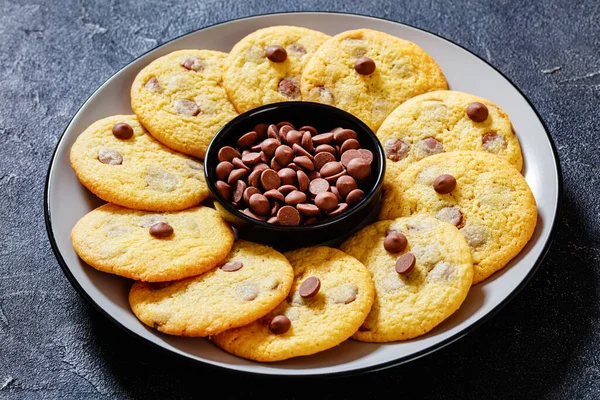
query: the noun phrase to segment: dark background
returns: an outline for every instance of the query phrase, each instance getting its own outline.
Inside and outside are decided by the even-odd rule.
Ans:
[[[216,392],[219,398],[347,398],[359,393],[368,398],[517,398],[596,399],[600,397],[600,342],[599,325],[600,203],[598,196],[600,149],[600,1],[481,1],[462,0],[440,3],[425,0],[403,1],[305,0],[293,2],[273,1],[170,1],[166,2],[100,1],[0,1],[0,342],[0,399],[43,398],[167,398],[204,397]],[[43,195],[46,170],[56,142],[72,116],[91,93],[111,75],[138,56],[168,40],[210,24],[266,12],[303,10],[345,11],[387,18],[421,27],[463,45],[498,68],[528,96],[546,122],[560,154],[564,177],[564,196],[554,244],[542,266],[526,288],[496,316],[468,336],[434,354],[397,368],[350,378],[288,379],[248,376],[196,365],[158,351],[120,330],[87,304],[72,288],[57,264],[46,236],[43,215]]]

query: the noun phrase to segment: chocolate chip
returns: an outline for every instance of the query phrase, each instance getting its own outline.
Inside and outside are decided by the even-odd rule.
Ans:
[[[315,169],[319,170],[326,164],[330,162],[334,162],[336,159],[334,155],[328,152],[321,152],[323,153],[319,153],[314,156],[314,163]]]
[[[354,189],[347,195],[346,200],[347,204],[352,207],[353,206],[359,203],[365,198],[365,192],[360,189]]]
[[[301,297],[306,298],[311,298],[315,296],[319,292],[321,285],[320,281],[316,276],[311,276],[304,280],[299,287],[299,293]]]
[[[341,146],[340,151],[342,154],[347,151],[350,150],[356,150],[360,149],[360,143],[355,139],[347,139]]]
[[[318,146],[317,146],[315,150],[315,153],[326,152],[330,153],[333,155],[335,155],[337,151],[336,151],[335,147],[332,146],[327,144],[323,144]]]
[[[266,155],[270,157],[273,156],[277,148],[279,147],[280,143],[278,139],[270,138],[264,140],[261,144],[261,149]]]
[[[285,196],[285,202],[286,204],[294,206],[298,204],[302,203],[306,201],[307,197],[305,193],[298,190],[294,190]]]
[[[506,147],[506,142],[503,136],[500,135],[496,132],[487,132],[482,138],[482,147],[487,151],[493,153],[498,153]]]
[[[233,185],[233,201],[237,203],[241,202],[243,198],[243,194],[247,187],[247,184],[242,180],[237,180]]]
[[[270,61],[279,63],[285,61],[287,58],[287,54],[286,50],[282,47],[278,45],[272,45],[267,47],[265,51],[265,55]]]
[[[363,180],[369,177],[371,173],[371,168],[369,163],[365,159],[361,158],[356,158],[351,160],[348,164],[347,168],[348,174],[357,180]]]
[[[318,134],[318,130],[315,127],[306,125],[301,127],[297,130],[302,131],[306,131],[310,132],[312,136],[313,136]]]
[[[239,157],[241,157],[240,153],[235,149],[232,147],[228,146],[224,146],[219,150],[218,155],[218,160],[221,161],[226,161],[231,162],[234,158]]]
[[[300,215],[297,209],[291,206],[287,205],[280,208],[277,213],[277,217],[279,225],[290,226],[295,226],[299,225],[300,221]]]
[[[259,188],[260,186],[260,178],[262,173],[264,169],[256,170],[255,168],[250,174],[248,178],[248,185],[253,186],[251,187]]]
[[[322,166],[319,171],[321,175],[321,176],[326,177],[334,175],[339,173],[344,170],[344,169],[343,165],[339,162],[335,161],[331,161]]]
[[[165,238],[170,237],[173,233],[174,231],[172,226],[164,222],[159,222],[157,223],[152,225],[149,230],[150,235],[151,235],[156,238]]]
[[[335,185],[339,177],[347,175],[347,170],[342,170],[342,171],[338,173],[324,178],[330,185]]]
[[[267,137],[267,135],[268,125],[264,123],[260,123],[260,124],[255,125],[253,129],[257,134],[259,139],[266,139]]]
[[[271,217],[266,221],[266,222],[270,224],[277,224],[278,222],[277,217],[275,216]]]
[[[366,149],[359,149],[358,151],[360,155],[360,157],[367,161],[370,164],[372,164],[374,158],[373,154],[370,150]]]
[[[354,68],[359,74],[364,75],[368,75],[372,74],[375,70],[376,66],[375,62],[371,59],[363,56],[357,59],[354,64]]]
[[[279,82],[278,86],[278,90],[280,94],[289,98],[298,98],[300,94],[299,89],[297,85],[297,80],[293,78],[284,78]]]
[[[235,168],[238,168],[248,171],[251,169],[246,165],[245,165],[241,159],[237,157],[235,157],[234,159],[233,157],[232,163]]]
[[[351,139],[358,139],[357,133],[353,130],[349,129],[341,129],[343,130],[338,130],[334,135],[334,140],[339,144],[343,144],[346,140]]]
[[[282,315],[277,315],[270,321],[269,326],[270,331],[275,334],[282,334],[288,332],[291,327],[291,321],[286,316]]]
[[[327,213],[327,216],[332,217],[334,217],[342,214],[348,210],[348,204],[346,203],[339,203],[337,207],[333,210]]]
[[[276,139],[279,143],[279,128],[274,124],[270,124],[267,130],[267,136],[270,138]]]
[[[324,179],[320,178],[316,178],[309,183],[309,187],[308,189],[310,194],[314,196],[316,196],[320,193],[328,191],[330,186],[328,182]]]
[[[305,156],[298,156],[300,157],[295,157],[293,160],[294,163],[307,170],[310,171],[314,170],[314,164],[309,157]]]
[[[277,172],[278,175],[280,179],[281,184],[284,185],[296,185],[297,178],[297,174],[295,170],[286,167]]]
[[[265,215],[269,214],[271,207],[268,199],[263,195],[259,193],[252,195],[249,199],[248,203],[253,212],[259,215]]]
[[[302,203],[304,204],[297,204],[296,207],[297,209],[302,215],[307,216],[314,216],[318,214],[319,213],[319,209],[316,205],[312,204],[308,204]]]
[[[343,201],[343,199],[337,187],[332,185],[331,187],[330,185],[330,191],[337,197],[338,201],[339,202]]]
[[[238,261],[230,261],[220,266],[221,270],[228,272],[232,272],[237,271],[243,267],[243,263]]]
[[[149,79],[144,86],[144,87],[146,90],[157,91],[161,88],[160,87],[158,79],[155,77],[153,77]]]
[[[321,178],[321,176],[319,172],[317,171],[312,171],[307,174],[307,175],[311,181],[315,179]]]
[[[101,163],[111,165],[120,165],[123,163],[123,159],[122,155],[118,152],[114,150],[106,148],[101,148],[98,152],[98,159]]]
[[[307,174],[303,171],[300,170],[295,173],[297,174],[298,188],[300,191],[304,192],[307,190],[310,183],[310,179]]]
[[[243,199],[246,204],[250,204],[249,201],[250,201],[250,197],[255,194],[261,194],[260,190],[257,188],[253,186],[250,186],[246,188],[243,193]]]
[[[200,107],[194,102],[187,100],[181,99],[173,101],[172,106],[173,108],[178,114],[186,116],[197,116],[200,112]]]
[[[463,216],[460,210],[456,207],[445,207],[440,209],[435,217],[441,221],[449,223],[455,226],[460,226],[463,220]]]
[[[206,69],[207,65],[206,61],[200,59],[196,57],[188,56],[187,58],[186,56],[182,62],[182,65],[184,68],[198,72],[200,72]]]
[[[217,181],[215,184],[216,188],[219,193],[225,200],[229,201],[231,198],[231,190],[229,185],[223,181]]]
[[[303,134],[302,138],[301,143],[302,148],[306,150],[308,152],[312,152],[314,149],[314,144],[313,144],[311,132],[307,131]]]
[[[285,198],[283,194],[279,191],[275,189],[272,189],[267,191],[263,194],[267,199],[277,201],[284,202]]]
[[[279,176],[277,172],[272,169],[267,169],[262,172],[260,177],[260,181],[263,188],[268,191],[269,190],[277,189],[281,185],[281,181]]]
[[[386,157],[392,161],[398,161],[407,157],[410,149],[410,144],[404,140],[392,139],[387,139],[384,144],[384,150]]]
[[[384,240],[384,247],[386,251],[393,253],[398,253],[404,250],[407,246],[407,239],[405,235],[399,232],[394,231],[390,231],[387,235]]]
[[[296,156],[303,156],[308,157],[312,162],[314,159],[314,157],[306,150],[301,146],[297,144],[293,144],[292,148]]]
[[[258,135],[255,131],[250,131],[239,138],[237,142],[238,147],[242,149],[250,148],[256,141],[258,139]]]
[[[282,166],[285,166],[291,162],[293,161],[294,155],[293,149],[286,145],[281,145],[276,149],[274,154],[274,158],[277,163]]]
[[[472,102],[467,108],[466,113],[468,117],[472,120],[476,122],[482,122],[486,120],[488,116],[489,112],[487,106],[480,102]]]
[[[315,205],[320,209],[324,211],[331,211],[335,209],[338,205],[338,199],[336,195],[330,192],[322,192],[317,194],[315,198]]]
[[[353,190],[357,189],[358,186],[355,179],[350,176],[346,175],[338,178],[336,183],[336,187],[343,198],[347,198],[345,197]]]
[[[328,144],[332,142],[334,138],[334,134],[330,132],[329,132],[321,134],[317,135],[316,135],[312,137],[313,144],[318,146],[324,144]]]
[[[414,268],[416,263],[416,259],[413,253],[405,253],[397,259],[395,269],[397,273],[402,274],[408,274]]]
[[[281,129],[282,128],[285,126],[289,126],[289,129],[295,129],[294,125],[291,122],[287,121],[280,121],[280,122],[276,124],[277,128]]]
[[[134,134],[133,129],[129,124],[121,122],[115,124],[112,129],[112,132],[115,137],[119,139],[124,140],[131,138]]]
[[[267,217],[265,216],[260,215],[256,214],[248,208],[241,211],[249,217],[260,221],[266,221]]]
[[[215,170],[217,179],[222,180],[226,180],[230,173],[234,168],[233,164],[227,161],[221,161],[217,166]]]
[[[296,145],[300,145],[302,138],[303,134],[300,132],[296,130],[290,130],[286,135],[286,140],[288,144],[288,145],[293,146],[294,144]]]
[[[251,152],[244,155],[242,157],[242,161],[245,165],[249,166],[254,165],[261,161],[260,153]]]
[[[231,185],[243,177],[248,173],[248,170],[243,169],[239,168],[240,169],[234,169],[230,174],[227,181],[228,184]]]
[[[276,171],[278,171],[282,169],[282,166],[273,158],[270,163],[271,168]]]
[[[283,185],[276,189],[282,193],[282,194],[286,195],[291,192],[298,189],[297,188],[297,187],[293,185]]]
[[[442,174],[435,179],[433,183],[434,190],[438,193],[443,194],[447,194],[451,192],[455,189],[457,183],[455,178],[451,175],[447,174]]]

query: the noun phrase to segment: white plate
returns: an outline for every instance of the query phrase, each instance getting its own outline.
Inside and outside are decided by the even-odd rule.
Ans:
[[[530,279],[549,247],[557,213],[561,189],[560,168],[556,151],[545,126],[531,104],[517,88],[497,70],[470,52],[447,40],[419,29],[390,21],[357,15],[325,13],[294,13],[266,15],[237,20],[202,29],[171,41],[140,57],[111,77],[88,99],[75,115],[59,141],[48,171],[45,204],[47,231],[57,258],[65,273],[78,292],[118,325],[131,333],[173,353],[205,363],[236,370],[265,374],[290,375],[315,375],[347,373],[380,369],[412,360],[436,350],[467,334],[510,300]],[[524,175],[537,200],[539,219],[533,238],[522,252],[503,270],[484,283],[473,287],[460,310],[427,335],[405,342],[386,344],[370,344],[349,340],[335,348],[312,356],[298,358],[276,363],[264,364],[248,361],[225,353],[205,339],[183,338],[164,335],[146,327],[135,318],[128,305],[129,280],[96,271],[81,261],[73,250],[69,236],[72,227],[83,216],[102,203],[79,183],[69,164],[69,151],[77,136],[94,121],[115,114],[130,114],[129,88],[136,74],[154,59],[176,50],[189,48],[210,49],[228,52],[237,41],[254,30],[275,25],[296,25],[319,30],[332,35],[345,30],[364,28],[379,30],[416,43],[431,55],[441,67],[451,88],[488,98],[503,108],[509,115],[516,129],[525,158]]]

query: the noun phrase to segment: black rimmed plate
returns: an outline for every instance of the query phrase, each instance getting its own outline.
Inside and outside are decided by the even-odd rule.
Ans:
[[[558,210],[561,190],[560,166],[554,145],[539,115],[518,88],[493,67],[475,55],[448,40],[416,28],[390,21],[357,15],[326,13],[289,13],[258,16],[224,23],[202,29],[171,41],[140,57],[115,74],[96,91],[77,112],[60,139],[49,168],[45,196],[45,209],[48,234],[57,258],[66,275],[77,290],[106,316],[127,331],[168,351],[201,362],[234,370],[273,375],[312,375],[345,374],[375,370],[407,362],[434,351],[467,334],[497,311],[521,290],[538,267],[550,244]],[[205,339],[168,336],[148,328],[138,321],[128,306],[128,293],[131,281],[94,270],[79,259],[71,246],[69,234],[78,219],[102,203],[79,183],[69,164],[69,151],[77,136],[91,123],[106,116],[132,113],[126,94],[136,74],[151,61],[173,51],[186,48],[211,49],[228,52],[237,41],[254,30],[275,25],[298,25],[332,34],[352,29],[368,28],[382,31],[416,43],[431,55],[443,70],[451,89],[463,91],[490,99],[504,109],[512,120],[521,144],[525,162],[523,172],[536,198],[539,215],[538,224],[532,239],[519,255],[504,269],[483,283],[473,287],[461,308],[447,320],[428,334],[409,341],[386,344],[370,344],[349,340],[335,348],[315,355],[269,364],[262,364],[238,358],[222,351]]]

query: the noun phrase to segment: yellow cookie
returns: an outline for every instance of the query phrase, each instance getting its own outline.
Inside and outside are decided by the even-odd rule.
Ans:
[[[312,354],[334,347],[349,338],[361,326],[371,307],[374,297],[374,288],[368,271],[358,260],[334,248],[317,246],[284,253],[294,268],[295,279],[290,294],[287,299],[268,315],[248,325],[211,337],[215,344],[226,351],[241,357],[257,361],[270,362]],[[314,285],[306,288],[307,282],[315,282],[314,277],[318,278],[320,286]],[[302,297],[300,293],[312,295],[314,297]]]
[[[521,171],[523,161],[520,146],[508,115],[497,105],[486,99],[458,91],[434,91],[411,98],[396,108],[385,120],[377,132],[378,137],[384,147],[387,159],[386,170],[386,182],[394,179],[388,177],[399,173],[412,163],[434,154],[460,150],[471,150],[486,151],[501,156]],[[467,109],[474,103],[482,103],[483,107],[477,104],[483,113],[481,118],[470,119]]]
[[[159,282],[181,279],[203,273],[215,267],[227,256],[234,242],[234,234],[230,226],[223,221],[216,210],[206,207],[197,207],[178,212],[164,213],[151,213],[133,210],[110,204],[105,204],[89,213],[77,222],[71,233],[72,244],[78,255],[87,263],[98,270],[142,281]]]
[[[131,107],[142,123],[155,138],[171,148],[186,154],[204,158],[206,150],[212,138],[221,127],[237,115],[222,86],[222,77],[226,53],[208,50],[190,50],[176,51],[157,59],[144,68],[136,77],[131,88]]]
[[[198,204],[210,194],[205,181],[202,164],[191,158],[175,152],[155,140],[140,124],[135,116],[125,115],[118,115],[99,120],[87,128],[77,139],[71,148],[70,157],[71,165],[81,183],[97,196],[106,201],[130,208],[151,211],[172,211],[181,210]],[[132,137],[120,139],[113,134],[113,127],[116,132],[132,133]],[[132,130],[123,125],[115,126],[122,123],[127,124]]]
[[[145,324],[171,335],[202,337],[217,334],[226,330],[248,324],[263,316],[273,309],[288,295],[293,279],[293,270],[286,258],[280,253],[269,247],[245,241],[236,241],[231,251],[220,267],[199,276],[173,282],[167,286],[136,282],[130,291],[129,300],[133,313]]]
[[[224,75],[224,86],[237,111],[241,113],[265,104],[295,100],[301,100],[300,93],[300,80],[304,66],[312,55],[329,36],[320,32],[300,27],[290,26],[276,26],[258,30],[245,37],[234,46],[227,59],[226,71]],[[269,46],[281,46],[276,54],[272,55]]]
[[[478,283],[506,265],[511,259],[517,255],[530,239],[536,226],[537,214],[536,202],[526,181],[516,168],[503,158],[482,151],[457,151],[433,155],[412,164],[386,187],[379,219],[391,219],[419,213],[431,215],[458,227],[467,240],[472,252],[474,267],[474,283]],[[456,187],[450,193],[440,194],[434,188],[434,183],[439,176],[448,174],[456,180]]]
[[[340,249],[355,257],[365,265],[370,272],[375,284],[375,299],[372,309],[361,328],[354,334],[353,338],[361,341],[372,342],[386,342],[410,339],[425,334],[455,312],[464,301],[471,286],[473,274],[473,268],[470,250],[464,238],[454,226],[428,216],[414,216],[390,221],[381,221],[365,227],[342,244]],[[383,245],[388,231],[395,231],[403,234],[408,241],[405,250],[397,252],[388,252]],[[397,273],[396,264],[399,257],[412,252],[416,260],[413,269],[406,273]]]
[[[357,116],[373,129],[377,130],[385,118],[401,103],[414,96],[433,90],[447,89],[447,84],[441,69],[425,51],[413,43],[382,32],[366,29],[343,32],[329,39],[317,50],[306,66],[302,75],[301,90],[303,100],[318,102],[333,105]],[[365,71],[369,61],[365,62],[364,57],[374,61],[374,72]],[[357,61],[364,67],[355,68]]]

